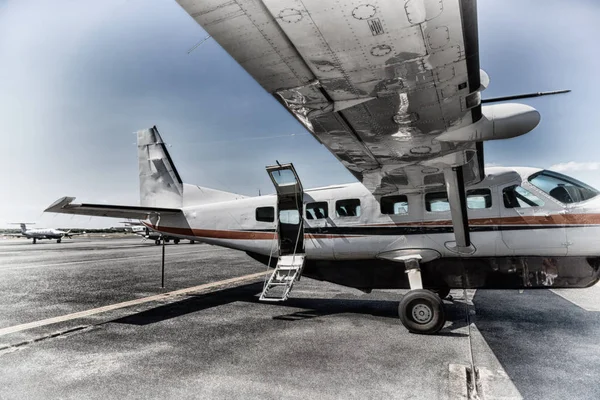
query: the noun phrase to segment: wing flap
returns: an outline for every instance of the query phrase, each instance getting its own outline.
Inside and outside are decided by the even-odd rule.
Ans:
[[[83,203],[79,204],[73,204],[74,197],[63,197],[55,202],[43,211],[46,212],[103,217],[126,218],[145,220],[152,215],[174,215],[182,213],[182,209],[167,208],[147,207],[116,205],[96,204]]]

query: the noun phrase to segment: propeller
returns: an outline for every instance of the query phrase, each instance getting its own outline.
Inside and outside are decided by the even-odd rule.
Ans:
[[[568,89],[566,90],[558,90],[554,91],[538,92],[523,94],[507,96],[492,98],[486,99],[482,99],[481,102],[482,104],[512,100],[529,98],[545,96],[565,93],[572,92]]]

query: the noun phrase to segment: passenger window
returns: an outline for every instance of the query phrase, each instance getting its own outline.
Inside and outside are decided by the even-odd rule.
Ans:
[[[306,217],[308,220],[315,219],[324,219],[328,217],[328,206],[327,202],[317,202],[313,203],[308,203],[306,206]]]
[[[265,222],[274,222],[274,207],[260,207],[256,209],[256,221]]]
[[[536,196],[525,189],[518,185],[513,185],[503,189],[503,196],[504,206],[507,208],[525,208],[543,206],[544,202]]]
[[[425,200],[426,210],[429,212],[439,212],[450,211],[450,207],[447,194],[446,192],[437,192],[435,193],[427,193],[425,196]]]
[[[279,222],[283,224],[287,224],[298,225],[300,222],[300,214],[298,210],[292,209],[294,210],[280,210],[279,215]]]
[[[382,214],[392,214],[390,215],[399,214],[408,214],[408,203],[407,196],[403,195],[395,195],[393,196],[387,196],[381,197],[380,202],[380,209]]]
[[[492,204],[492,200],[491,191],[488,189],[472,189],[466,191],[467,199],[467,207],[470,209],[480,209],[491,208]]]
[[[345,200],[340,200],[336,202],[336,213],[337,217],[351,217],[360,216],[361,212],[360,199],[347,199]]]

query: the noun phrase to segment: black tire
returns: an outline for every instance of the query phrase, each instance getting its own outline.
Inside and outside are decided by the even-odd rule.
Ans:
[[[191,244],[195,244],[195,241],[194,240],[190,240],[189,243]]]
[[[174,244],[179,244],[180,240],[179,239],[175,239],[173,240]]]
[[[440,331],[444,325],[446,321],[443,303],[439,296],[429,290],[421,289],[409,291],[401,300],[398,310],[400,319],[402,323],[410,332],[422,334],[434,334]]]
[[[430,290],[434,293],[438,295],[441,299],[443,299],[447,298],[450,293],[450,291],[451,289],[446,287],[442,287],[440,288],[432,289],[428,289]]]
[[[156,239],[155,242],[156,245],[160,245],[161,244],[161,240],[160,239]]]
[[[36,244],[37,240],[36,242],[36,238],[33,238],[33,244]]]
[[[61,239],[57,239],[57,243],[61,243]]]

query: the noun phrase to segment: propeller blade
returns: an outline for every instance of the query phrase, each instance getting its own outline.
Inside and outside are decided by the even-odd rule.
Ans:
[[[568,88],[567,90],[562,90],[542,92],[538,92],[516,95],[506,96],[486,99],[482,99],[481,102],[482,104],[487,103],[498,102],[512,100],[528,98],[559,94],[571,92]]]

